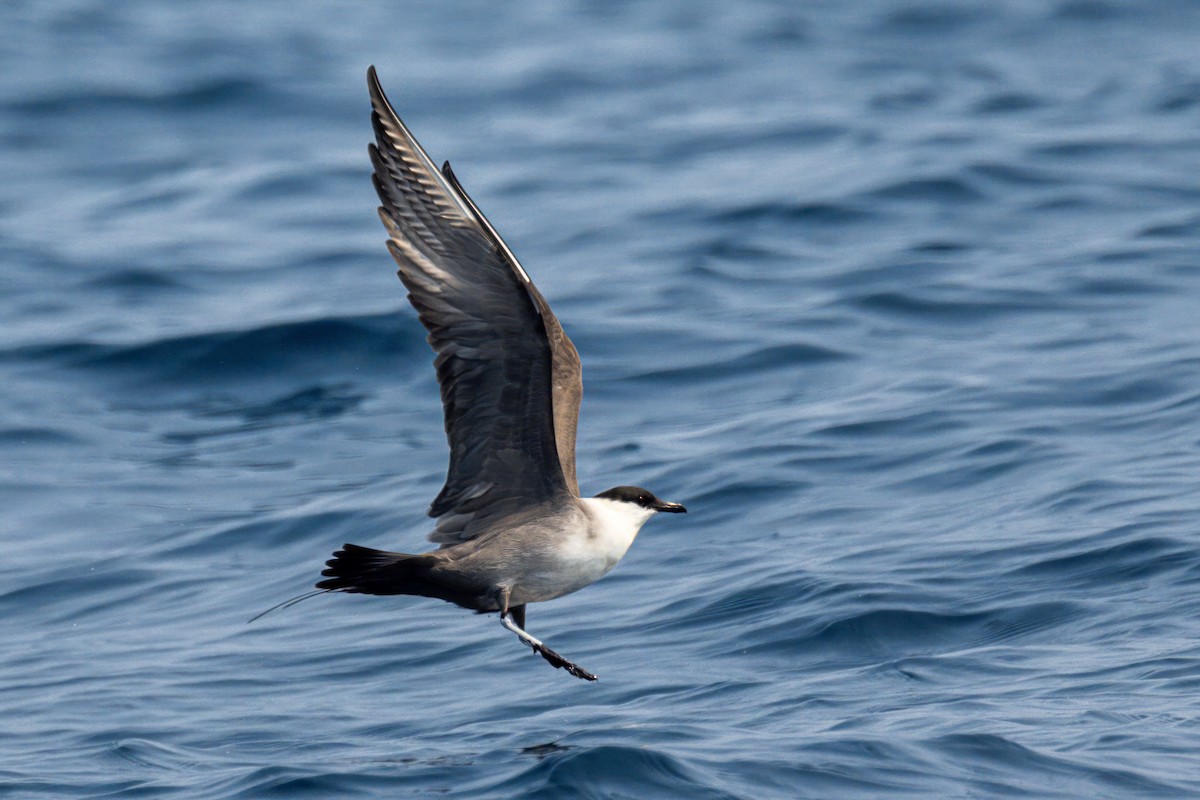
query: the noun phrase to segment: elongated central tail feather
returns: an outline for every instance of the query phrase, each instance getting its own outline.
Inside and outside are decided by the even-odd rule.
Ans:
[[[430,580],[428,574],[432,559],[426,555],[416,555],[378,550],[347,543],[333,555],[322,574],[326,578],[315,585],[317,589],[377,595],[413,595],[442,597],[445,591]]]

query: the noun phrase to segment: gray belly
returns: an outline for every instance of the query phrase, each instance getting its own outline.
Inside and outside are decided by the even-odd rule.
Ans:
[[[550,600],[582,589],[606,574],[616,564],[594,549],[583,520],[571,520],[577,533],[566,533],[561,528],[551,531],[541,526],[518,527],[481,545],[472,541],[445,552],[452,559],[435,571],[448,582],[452,581],[477,597],[479,610],[496,610],[494,597],[502,585],[510,588],[510,606]]]
[[[576,537],[560,539],[555,548],[524,564],[513,586],[514,601],[519,603],[547,601],[580,590],[601,578],[615,566],[616,560],[611,560],[595,549],[590,538],[582,533]]]

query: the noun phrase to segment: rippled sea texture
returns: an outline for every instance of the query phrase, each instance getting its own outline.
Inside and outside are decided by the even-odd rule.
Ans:
[[[411,4],[55,2],[0,3],[0,527],[5,545],[0,570],[0,794],[13,798],[512,797],[573,798],[1192,797],[1200,793],[1200,152],[1200,5],[1187,1],[936,2]],[[578,469],[587,493],[634,481],[689,505],[689,515],[651,521],[621,567],[594,587],[530,612],[530,630],[602,677],[592,686],[547,667],[495,622],[430,600],[324,596],[247,626],[249,616],[310,586],[328,553],[345,541],[396,549],[420,548],[447,459],[430,353],[393,272],[368,179],[365,69],[370,62],[433,157],[447,159],[532,273],[584,355],[586,383]]]

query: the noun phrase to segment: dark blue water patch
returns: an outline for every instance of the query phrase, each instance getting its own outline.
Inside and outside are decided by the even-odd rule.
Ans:
[[[844,664],[869,664],[885,659],[951,652],[1014,640],[1047,639],[1048,632],[1062,628],[1085,614],[1082,605],[1063,601],[1044,601],[1025,605],[1007,604],[986,611],[952,612],[906,608],[884,607],[850,612],[829,620],[830,612],[814,617],[755,627],[739,635],[738,642],[746,653],[790,659],[806,663],[817,661]]]
[[[720,284],[737,283],[746,286],[758,284],[777,288],[789,278],[785,275],[773,275],[769,269],[752,273],[747,272],[747,265],[757,262],[765,264],[780,261],[780,256],[766,248],[744,247],[744,255],[736,255],[739,246],[732,245],[718,249],[717,253],[698,253],[692,257],[686,267],[687,274],[701,282],[692,288],[696,293],[708,283],[718,285],[712,291],[720,292]]]
[[[736,265],[784,260],[787,256],[776,249],[759,244],[746,241],[738,237],[724,234],[706,242],[697,244],[694,249],[694,254],[705,260],[715,260]],[[722,276],[738,280],[754,280],[762,276],[758,274],[747,275],[743,268],[734,275]]]
[[[1143,142],[1125,139],[1095,137],[1081,138],[1050,143],[1031,147],[1029,153],[1030,157],[1037,159],[1044,159],[1050,162],[1061,162],[1120,159],[1129,157],[1132,152],[1143,151],[1147,145]]]
[[[310,203],[312,197],[319,194],[320,188],[328,185],[330,176],[308,173],[303,173],[289,170],[259,176],[240,186],[230,199],[233,203],[243,203],[256,204],[261,202],[280,203],[292,198],[307,199]],[[349,177],[362,182],[366,177],[362,171],[357,171]]]
[[[562,104],[612,87],[622,77],[598,70],[590,65],[583,64],[550,71],[539,70],[526,76],[521,80],[504,80],[496,89],[505,100],[531,111],[554,109]],[[667,65],[647,66],[645,73],[639,77],[643,80],[668,81],[677,74],[677,68]]]
[[[942,94],[929,87],[914,88],[905,89],[876,91],[872,93],[869,104],[872,110],[886,113],[910,111],[933,105],[942,99]]]
[[[1024,163],[982,161],[968,165],[967,170],[972,174],[1007,186],[1035,187],[1060,185],[1067,181],[1067,177],[1061,174],[1049,171],[1044,167],[1037,167]]]
[[[288,109],[287,95],[276,87],[270,87],[258,81],[242,76],[208,78],[184,87],[156,91],[89,88],[76,88],[11,102],[6,106],[9,113],[34,117],[59,119],[65,117],[134,112],[146,114],[176,114],[209,113],[237,108],[253,107],[261,111],[282,112]]]
[[[985,7],[980,6],[968,7],[947,3],[924,3],[910,2],[886,14],[880,23],[879,30],[901,36],[922,35],[950,35],[994,16]]]
[[[1140,295],[1160,294],[1172,291],[1172,287],[1165,283],[1145,276],[1140,276],[1136,278],[1080,276],[1072,279],[1072,285],[1068,291],[1075,295],[1122,299]]]
[[[938,468],[927,470],[921,463],[914,463],[912,471],[919,473],[890,484],[894,488],[933,492],[962,489],[979,485],[1000,478],[1011,478],[1011,473],[1032,469],[1063,458],[1063,454],[1053,448],[1032,440],[1008,439],[968,448],[959,452],[941,451]]]
[[[909,248],[909,252],[922,255],[932,255],[961,256],[975,248],[967,242],[946,240],[930,240],[913,245]]]
[[[100,289],[110,289],[141,294],[163,291],[174,291],[188,288],[179,276],[145,268],[123,269],[119,267],[87,280],[84,286]]]
[[[1006,91],[989,95],[976,103],[975,110],[982,114],[1014,114],[1029,111],[1043,107],[1045,104],[1042,99],[1032,94],[1021,92]]]
[[[15,449],[23,447],[36,448],[63,446],[61,447],[76,447],[86,443],[86,439],[57,428],[28,426],[22,427],[0,428],[0,446]]]
[[[635,372],[627,377],[635,380],[659,383],[682,384],[702,380],[711,383],[725,379],[734,380],[740,379],[749,372],[764,371],[784,371],[797,367],[823,364],[847,359],[848,355],[829,348],[811,344],[798,343],[789,345],[775,345],[757,348],[723,358],[715,358],[691,364],[666,366]]]
[[[816,433],[840,437],[873,439],[888,438],[928,437],[948,433],[968,427],[966,423],[940,411],[918,411],[908,415],[895,417],[871,419],[857,422],[839,423],[818,429]]]
[[[86,598],[94,598],[89,605],[113,603],[113,595],[118,593],[125,598],[141,594],[144,587],[155,582],[157,575],[153,570],[123,567],[114,569],[110,568],[81,567],[68,560],[65,565],[48,562],[43,570],[18,578],[24,585],[0,593],[0,608],[7,608],[7,613],[27,615],[35,611],[51,617],[57,610],[66,608],[71,618],[80,613],[79,604],[88,602]]]
[[[395,521],[391,516],[368,511],[317,511],[245,521],[179,533],[169,542],[164,542],[157,558],[177,558],[226,555],[247,550],[290,549],[305,541],[314,543],[313,565],[317,566],[326,554],[315,545],[339,545],[346,541],[366,539],[389,532]]]
[[[844,302],[868,294],[869,289],[876,287],[883,291],[893,292],[897,284],[916,285],[935,283],[944,278],[952,279],[955,273],[956,261],[954,254],[924,253],[920,258],[889,256],[884,262],[872,262],[834,273],[821,279],[822,284],[839,290],[836,294],[837,302]]]
[[[812,487],[812,482],[794,479],[783,482],[761,478],[753,481],[743,481],[720,479],[716,485],[710,488],[698,486],[689,494],[689,508],[693,506],[699,509],[712,508],[712,513],[720,514],[734,502],[739,506],[744,504],[765,503],[770,501],[793,496],[798,492]]]
[[[1095,546],[1076,545],[1077,552],[1045,559],[1021,567],[1013,574],[1042,579],[1052,576],[1055,582],[1061,585],[1109,586],[1144,580],[1187,569],[1200,562],[1200,550],[1169,537],[1144,535],[1131,541]],[[1105,534],[1104,538],[1111,538],[1111,534]]]
[[[781,7],[774,9],[776,16],[764,19],[761,25],[747,31],[742,38],[746,44],[756,47],[765,46],[772,49],[804,46],[810,41],[811,31],[809,23],[798,14],[796,10]]]
[[[1172,114],[1191,111],[1200,105],[1200,79],[1181,76],[1175,76],[1170,85],[1166,87],[1160,88],[1158,95],[1153,102],[1151,108],[1156,111]]]
[[[997,398],[1005,398],[1015,406],[1025,406],[1031,408],[1069,408],[1073,407],[1130,409],[1129,407],[1152,405],[1176,400],[1183,391],[1183,385],[1176,380],[1120,373],[1083,376],[1077,375],[1067,379],[1048,379],[1028,381],[1022,389],[997,394]],[[1100,424],[1123,424],[1120,419],[1109,419]],[[1139,422],[1141,418],[1134,418],[1133,423]]]
[[[952,176],[904,179],[866,192],[864,196],[870,200],[948,204],[976,203],[985,199],[985,194],[966,179]]]
[[[363,792],[384,792],[396,789],[397,781],[393,775],[373,775],[360,769],[353,772],[316,771],[310,768],[281,766],[253,769],[225,786],[220,787],[220,793],[216,796],[240,798],[325,798]]]
[[[204,410],[200,416],[217,417],[233,417],[248,421],[270,421],[282,418],[323,419],[337,417],[355,410],[366,397],[348,384],[335,384],[328,386],[318,386],[305,389],[256,405],[224,404]]]
[[[13,779],[5,779],[4,789],[16,792],[16,796],[41,797],[99,796],[133,796],[126,793],[141,791],[155,791],[146,786],[146,780],[139,778],[135,779],[113,780],[108,777],[97,779],[72,780],[67,776],[60,776],[53,778],[45,778],[23,779],[19,777],[28,773],[13,772]]]
[[[400,357],[424,346],[413,326],[396,314],[353,317],[334,317],[276,324],[242,330],[221,331],[160,339],[143,344],[113,345],[79,342],[17,348],[0,354],[0,358],[37,362],[55,362],[64,366],[145,382],[184,385],[200,382],[209,385],[255,377],[260,383],[274,376],[300,375],[318,369],[344,374],[378,374],[402,369],[392,364],[411,360]]]
[[[355,411],[369,395],[350,384],[343,383],[330,386],[309,387],[261,402],[247,401],[235,398],[208,398],[198,404],[192,404],[182,409],[196,419],[235,419],[237,424],[213,426],[195,430],[165,432],[162,437],[165,442],[180,444],[191,444],[216,437],[238,436],[253,431],[317,420],[331,420]]]
[[[672,139],[656,143],[652,140],[637,142],[636,157],[638,161],[649,161],[666,166],[674,166],[702,160],[708,156],[725,154],[751,141],[765,148],[776,148],[789,152],[800,149],[825,146],[849,135],[850,131],[843,125],[831,123],[802,123],[793,122],[783,125],[740,126],[736,128],[678,140]]]
[[[1082,217],[1087,213],[1100,210],[1102,204],[1093,196],[1084,193],[1072,192],[1054,195],[1029,203],[1026,210],[1035,215],[1054,215],[1061,214],[1065,216]]]
[[[1128,496],[1137,492],[1137,487],[1131,483],[1101,478],[1094,478],[1076,482],[1060,488],[1046,495],[1042,501],[1050,511],[1059,512],[1095,507],[1112,497]]]
[[[1053,8],[1053,17],[1060,20],[1092,23],[1109,21],[1121,17],[1124,9],[1106,0],[1064,0]]]
[[[933,289],[938,296],[932,296],[929,290],[887,291],[873,292],[852,299],[853,305],[864,311],[882,315],[914,319],[941,324],[977,326],[981,321],[1006,316],[1057,312],[1065,308],[1063,303],[1041,292],[1006,289],[994,289],[985,293],[969,291],[964,288]]]
[[[878,213],[865,206],[830,202],[805,203],[799,204],[771,202],[756,204],[717,212],[709,216],[710,221],[721,226],[770,223],[803,224],[815,227],[842,226],[861,224],[878,218]]]
[[[1143,244],[1136,244],[1129,247],[1121,247],[1107,248],[1096,253],[1090,257],[1098,265],[1107,265],[1130,266],[1147,265],[1159,275],[1170,275],[1168,267],[1171,260],[1168,255],[1171,251],[1167,248]],[[1158,276],[1148,276],[1144,280],[1152,293],[1162,283]]]
[[[107,205],[96,211],[96,218],[101,219],[115,219],[128,212],[155,211],[182,204],[195,196],[195,191],[187,187],[141,187],[139,191],[128,193],[122,200]]]
[[[579,748],[547,757],[510,780],[492,788],[500,790],[520,792],[523,797],[540,798],[576,797],[591,800],[604,800],[615,797],[698,798],[702,800],[732,800],[739,797],[714,787],[713,777],[705,774],[686,762],[671,756],[659,748],[616,745],[601,745]]]
[[[1144,228],[1136,235],[1140,238],[1191,239],[1200,238],[1200,216],[1192,215],[1181,221],[1154,224]]]
[[[1066,755],[1038,751],[994,733],[960,733],[939,737],[930,743],[931,749],[954,761],[956,769],[971,774],[973,782],[980,782],[981,788],[994,792],[1006,786],[1023,792],[1038,788],[1064,787],[1050,796],[1076,797],[1083,793],[1118,791],[1151,796],[1174,796],[1181,788],[1126,769],[1072,758]]]

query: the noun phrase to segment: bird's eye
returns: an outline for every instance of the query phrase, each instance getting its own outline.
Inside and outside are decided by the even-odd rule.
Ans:
[[[647,503],[649,499],[646,495],[640,495],[638,498],[638,502],[641,503]]]

